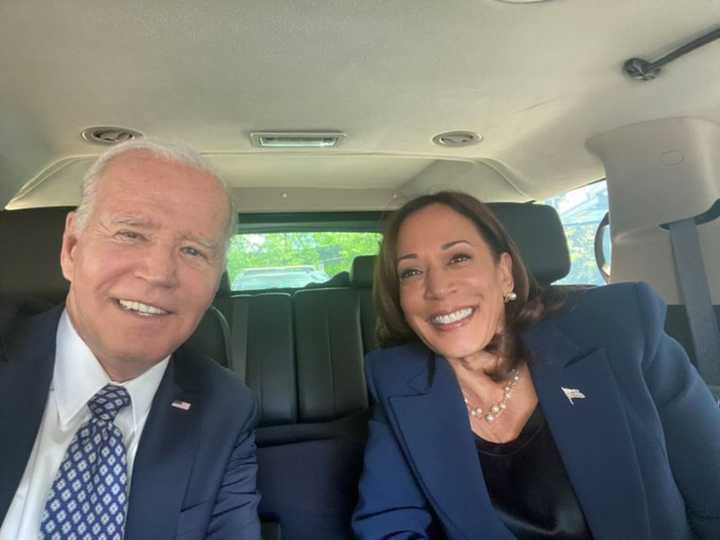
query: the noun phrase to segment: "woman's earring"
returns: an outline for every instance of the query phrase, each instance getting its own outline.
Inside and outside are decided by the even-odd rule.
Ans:
[[[513,301],[517,299],[517,295],[514,291],[510,291],[503,296],[504,301],[506,304]]]

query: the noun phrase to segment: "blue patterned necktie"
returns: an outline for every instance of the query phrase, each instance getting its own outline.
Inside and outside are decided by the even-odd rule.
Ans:
[[[119,411],[130,404],[130,397],[125,388],[108,383],[87,402],[92,414],[91,418],[78,429],[61,464],[48,496],[41,523],[41,537],[46,540],[119,540],[123,538],[128,486],[126,452],[121,432],[113,422]]]

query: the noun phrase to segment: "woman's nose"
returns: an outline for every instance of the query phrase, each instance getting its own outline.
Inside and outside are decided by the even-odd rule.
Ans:
[[[428,268],[426,271],[426,280],[425,293],[428,298],[442,298],[453,292],[454,288],[454,281],[449,272],[441,268]]]

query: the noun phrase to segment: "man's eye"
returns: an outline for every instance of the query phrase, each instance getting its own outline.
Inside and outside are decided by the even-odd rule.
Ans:
[[[201,251],[191,246],[186,246],[181,249],[183,253],[192,257],[199,257],[206,258],[206,254]]]
[[[117,233],[117,236],[121,237],[122,239],[131,240],[137,240],[142,238],[142,235],[140,233],[133,231],[126,230],[122,230]]]

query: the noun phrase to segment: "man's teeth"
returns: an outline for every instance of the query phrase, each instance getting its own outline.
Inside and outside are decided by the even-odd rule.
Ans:
[[[135,301],[123,300],[118,300],[118,302],[125,310],[137,312],[139,314],[145,316],[160,315],[164,315],[168,314],[168,312],[159,308],[139,302]]]
[[[448,314],[441,315],[437,315],[432,318],[432,322],[438,324],[450,324],[459,321],[468,317],[472,314],[473,310],[472,308],[465,308],[453,312]]]

